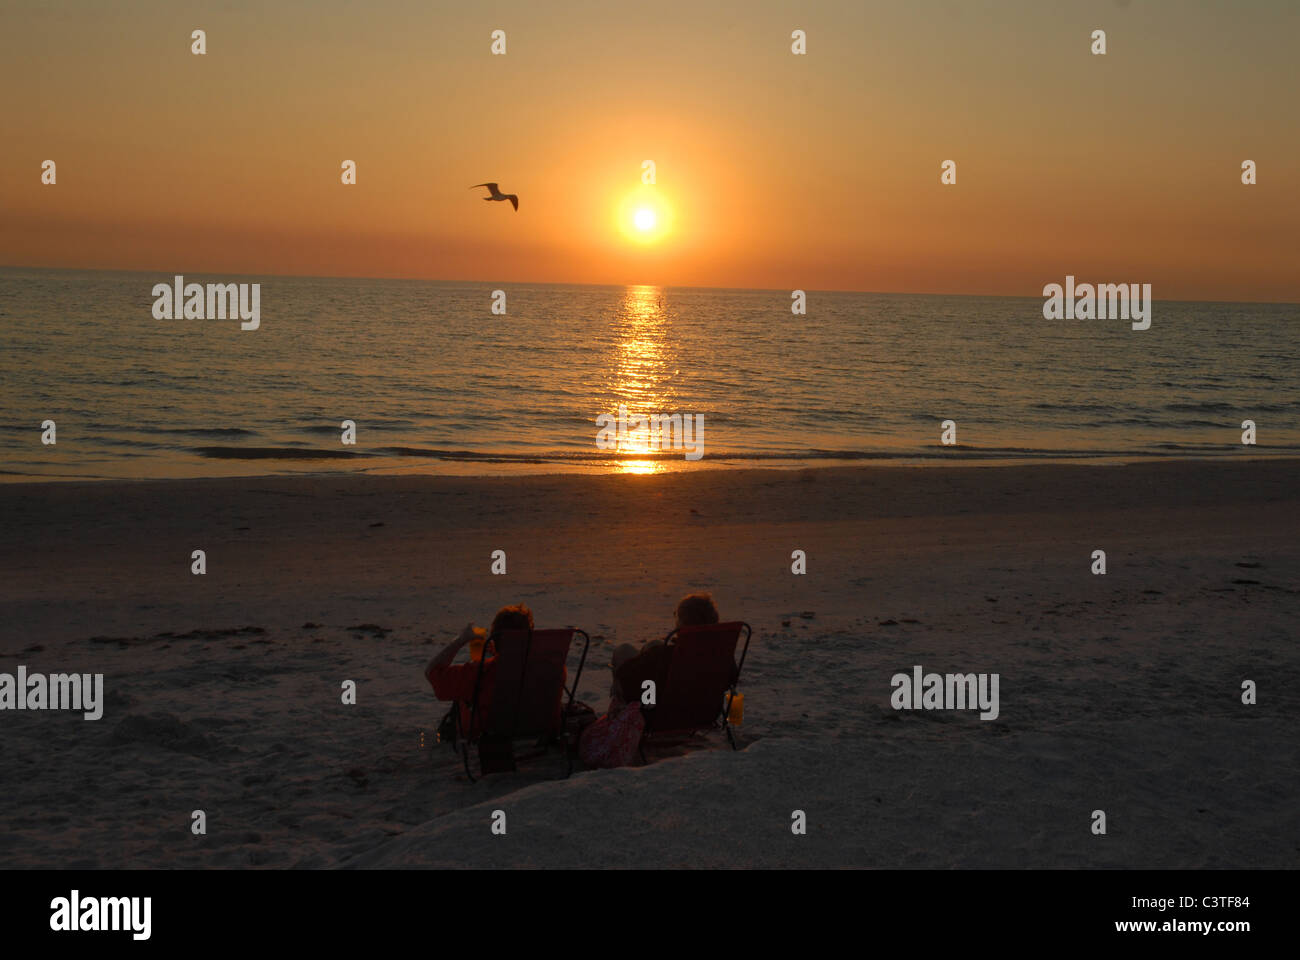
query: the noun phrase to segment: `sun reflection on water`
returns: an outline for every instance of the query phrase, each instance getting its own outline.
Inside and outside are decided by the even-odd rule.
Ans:
[[[623,474],[650,475],[666,472],[662,461],[649,460],[620,459],[616,465],[616,472]]]
[[[610,412],[617,415],[619,406],[626,406],[629,419],[670,412],[675,392],[670,385],[677,373],[671,335],[671,318],[664,290],[655,286],[632,286],[627,288],[613,323],[617,340],[616,353],[609,384]],[[642,427],[617,442],[614,453],[618,461],[615,467],[619,473],[651,474],[664,472],[662,457],[675,455],[673,451],[656,451],[651,449],[648,428]]]

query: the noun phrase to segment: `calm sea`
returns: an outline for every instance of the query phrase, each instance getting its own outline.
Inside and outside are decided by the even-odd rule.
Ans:
[[[241,332],[238,320],[155,320],[151,288],[170,274],[0,269],[0,475],[3,479],[215,476],[331,471],[475,473],[696,469],[714,466],[800,466],[850,461],[977,462],[1029,459],[1300,455],[1300,305],[1155,302],[1149,331],[1133,331],[1125,320],[1044,321],[1041,299],[809,292],[807,316],[791,315],[789,291],[615,287],[192,275],[187,282],[261,282],[261,329]],[[703,460],[688,462],[681,452],[646,452],[634,439],[618,452],[596,449],[596,417],[624,406],[635,413],[704,415]],[[1241,423],[1257,423],[1258,446],[1242,447]],[[957,446],[939,443],[943,420],[955,421]],[[492,290],[506,292],[506,315],[491,314]],[[343,420],[356,422],[356,445],[340,443]],[[40,442],[44,420],[56,421],[57,444]]]

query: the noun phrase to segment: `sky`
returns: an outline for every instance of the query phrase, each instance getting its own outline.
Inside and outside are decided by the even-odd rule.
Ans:
[[[57,2],[6,0],[0,13],[0,264],[232,275],[269,274],[1027,295],[1064,280],[1152,283],[1155,298],[1300,302],[1300,127],[1295,99],[1300,87],[1300,4],[1286,0],[1062,0],[819,2],[435,2],[322,0]],[[521,199],[518,213],[468,187],[491,179]],[[655,209],[661,220],[647,238],[628,226],[637,209]],[[191,54],[192,30],[206,30],[207,54]],[[1258,184],[1240,183],[1244,159],[1256,161]],[[791,53],[792,30],[806,31],[807,55]],[[1095,29],[1106,30],[1107,55],[1090,53]],[[41,163],[57,162],[57,184],[41,184]],[[342,161],[357,163],[356,185],[340,183]],[[955,161],[957,184],[940,183],[942,161]],[[506,55],[491,54],[492,32],[505,30]],[[643,161],[655,162],[656,184],[642,185]]]

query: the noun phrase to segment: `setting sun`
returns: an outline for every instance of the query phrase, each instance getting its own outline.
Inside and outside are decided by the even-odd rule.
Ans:
[[[620,231],[625,238],[639,245],[656,244],[671,232],[672,222],[671,209],[659,187],[644,185],[637,190],[625,196],[618,207],[616,222]]]

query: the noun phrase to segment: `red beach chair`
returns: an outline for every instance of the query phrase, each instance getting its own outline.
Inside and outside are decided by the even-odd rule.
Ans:
[[[467,704],[470,718],[468,731],[458,731],[457,740],[463,756],[466,774],[473,783],[476,779],[470,768],[470,745],[478,746],[480,775],[516,770],[516,759],[527,759],[542,754],[550,743],[562,742],[568,762],[566,777],[573,771],[574,737],[568,722],[590,642],[587,632],[574,628],[542,630],[504,630],[488,638],[495,650],[492,668],[496,674],[491,700],[480,721],[480,695],[487,658],[486,654],[480,661],[472,700]],[[581,637],[583,646],[572,684],[566,689],[564,681],[566,661],[575,636]],[[514,741],[525,738],[534,740],[541,749],[515,758]],[[461,710],[454,710],[459,728]]]
[[[701,730],[714,728],[721,720],[732,749],[739,749],[730,725],[727,721],[752,633],[748,623],[729,622],[719,624],[683,627],[670,633],[665,641],[664,653],[653,676],[644,675],[633,660],[619,671],[620,684],[628,696],[640,696],[642,681],[652,678],[656,683],[656,704],[641,706],[645,727],[641,745],[641,755],[644,762],[647,742],[681,741]],[[738,663],[735,659],[735,651],[742,632],[745,636]]]

